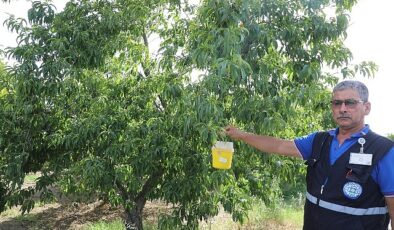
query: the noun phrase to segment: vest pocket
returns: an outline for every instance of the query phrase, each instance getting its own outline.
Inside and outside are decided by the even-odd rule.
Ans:
[[[363,183],[365,183],[370,175],[371,171],[371,167],[370,166],[360,165],[349,164],[347,167],[348,171],[346,175],[346,179],[356,182]]]

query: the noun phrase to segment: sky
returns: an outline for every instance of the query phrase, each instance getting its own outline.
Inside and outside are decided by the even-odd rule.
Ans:
[[[369,99],[372,105],[371,113],[366,118],[366,123],[370,125],[371,129],[378,133],[383,135],[394,134],[394,108],[392,100],[394,99],[394,57],[394,34],[392,30],[392,22],[394,22],[394,15],[392,11],[394,8],[394,0],[359,0],[358,4],[354,7],[351,16],[351,23],[347,31],[348,35],[347,39],[345,43],[353,54],[354,62],[357,63],[364,60],[373,61],[380,67],[374,79],[357,78],[368,86],[370,95]]]
[[[366,123],[370,125],[371,129],[380,134],[385,135],[394,133],[394,106],[391,104],[394,99],[394,91],[393,87],[394,83],[394,65],[392,56],[394,53],[394,33],[390,32],[394,21],[394,13],[391,12],[394,7],[394,0],[359,0],[357,4],[352,10],[350,25],[347,31],[348,36],[345,42],[346,46],[350,49],[353,54],[353,63],[359,63],[362,61],[373,61],[380,67],[374,79],[367,79],[359,77],[357,79],[363,82],[368,86],[370,93],[370,101],[372,105],[371,113],[366,118]],[[11,13],[18,17],[26,17],[27,12],[31,4],[24,0],[12,0],[11,3],[0,3],[0,47],[14,46],[16,36],[9,33],[2,23],[8,16],[6,13]],[[55,0],[55,4],[60,10],[64,5],[64,0]]]

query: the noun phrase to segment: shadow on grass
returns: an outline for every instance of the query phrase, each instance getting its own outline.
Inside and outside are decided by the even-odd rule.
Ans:
[[[57,207],[43,208],[34,208],[35,212],[11,218],[0,223],[0,230],[14,230],[55,229],[82,229],[82,227],[88,223],[91,223],[99,221],[111,221],[122,216],[121,211],[117,208],[112,208],[108,204],[101,202],[97,202],[89,204],[79,204],[75,203],[67,205],[61,205]],[[36,209],[42,209],[37,211]]]

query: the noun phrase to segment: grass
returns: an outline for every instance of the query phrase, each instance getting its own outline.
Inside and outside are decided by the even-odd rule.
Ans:
[[[301,196],[297,199],[276,202],[276,207],[266,207],[262,202],[256,201],[253,209],[249,212],[248,217],[242,225],[233,221],[230,214],[226,213],[222,210],[219,215],[212,218],[205,222],[200,222],[199,230],[231,230],[254,229],[275,229],[286,230],[301,229],[303,220],[303,200]],[[37,229],[46,225],[40,221],[41,216],[39,210],[37,213],[35,208],[32,213],[21,215],[19,208],[21,207],[14,207],[1,213],[0,214],[0,219],[7,219],[22,223],[29,222],[31,227],[39,226]],[[82,227],[83,230],[123,230],[124,228],[123,220],[119,218],[115,219],[115,221],[112,217],[112,221],[103,219],[99,221],[91,223],[85,223]],[[144,229],[151,230],[157,229],[158,218],[154,214],[151,218],[144,219]],[[35,184],[36,181],[40,174],[35,173],[25,175],[25,183],[31,184]],[[34,207],[42,207],[44,209],[50,206],[44,202],[37,201]],[[49,205],[59,205],[58,203]]]
[[[36,222],[37,218],[35,214],[30,213],[22,215],[20,209],[20,205],[16,207],[8,208],[4,211],[0,213],[0,218],[12,218],[16,220],[21,222],[25,221],[32,222]],[[28,183],[32,184],[36,182],[36,179],[41,175],[38,173],[29,173],[31,174],[26,174],[24,179],[24,183]],[[48,204],[52,204],[51,203],[39,201],[40,200],[36,200],[34,206],[35,208],[39,207],[43,207]]]
[[[25,214],[23,215],[19,215],[14,218],[17,220],[23,222],[37,222],[38,220],[38,218],[36,214]]]
[[[124,225],[122,220],[121,219],[117,219],[117,220],[110,222],[100,221],[92,224],[88,224],[88,225],[86,228],[86,230],[124,230]]]
[[[20,213],[19,209],[15,208],[10,208],[12,209],[6,209],[4,212],[0,213],[0,217],[3,218],[12,218],[16,217],[20,215]]]
[[[277,225],[283,226],[283,229],[301,229],[303,221],[303,206],[298,204],[298,201],[292,200],[284,202],[284,201],[280,202],[274,207],[266,207],[262,202],[258,201],[255,202],[255,205],[248,215],[248,221],[243,225],[238,225],[239,228],[244,229],[271,229],[270,225],[279,226]]]
[[[119,219],[116,219],[116,220],[108,222],[104,221],[100,221],[95,223],[89,224],[87,226],[85,230],[125,230],[123,220]],[[155,230],[156,228],[156,227],[150,224],[148,224],[144,222],[144,229],[147,230]]]
[[[41,175],[37,173],[28,173],[30,174],[26,174],[24,179],[24,183],[35,183],[37,178]]]
[[[20,206],[16,206],[18,207],[14,207],[6,209],[4,212],[0,213],[0,218],[13,218],[17,220],[24,221],[24,220],[28,221],[32,221],[37,220],[33,218],[35,214],[33,214],[36,209],[33,209],[33,212],[22,215],[20,210]],[[48,203],[40,202],[41,201],[36,201],[34,206],[35,208],[39,207],[43,207],[47,205],[48,205]],[[49,203],[52,204],[56,204],[54,203]]]
[[[218,230],[253,229],[287,229],[289,230],[302,229],[303,213],[302,205],[298,204],[298,201],[293,200],[286,202],[282,202],[275,207],[271,208],[266,207],[263,203],[257,201],[256,204],[250,212],[247,221],[242,225],[233,221],[232,220],[230,215],[221,211],[219,215],[211,219],[207,222],[201,222],[199,230]],[[90,224],[83,230],[123,230],[124,228],[123,222],[120,218],[111,222],[106,222],[102,221]],[[148,222],[144,222],[144,229],[152,230],[157,229],[157,223]]]
[[[225,230],[258,229],[271,229],[292,230],[301,229],[302,227],[303,212],[301,207],[291,204],[283,204],[274,208],[270,208],[266,207],[261,203],[256,202],[255,206],[249,213],[248,218],[243,225],[232,221],[231,215],[222,211],[219,215],[211,219],[207,222],[201,222],[199,230]],[[83,230],[124,230],[123,220],[119,218],[112,221],[102,221],[86,224],[83,228]],[[1,217],[10,217],[19,222],[23,222],[38,223],[38,214],[30,214],[20,215],[20,212],[14,208],[1,213]],[[146,220],[144,223],[144,229],[149,230],[153,230],[157,229],[157,222],[154,222]]]
[[[303,209],[298,209],[300,208],[294,209],[290,209],[284,209],[282,214],[285,220],[286,220],[297,225],[297,226],[302,227],[303,219]]]

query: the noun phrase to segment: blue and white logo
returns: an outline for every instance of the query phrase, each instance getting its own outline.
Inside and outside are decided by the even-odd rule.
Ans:
[[[343,192],[346,197],[350,199],[357,199],[362,193],[362,186],[360,184],[353,182],[347,182],[343,187]]]

